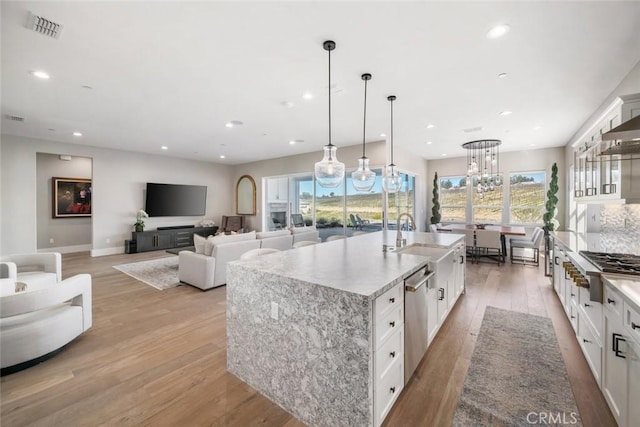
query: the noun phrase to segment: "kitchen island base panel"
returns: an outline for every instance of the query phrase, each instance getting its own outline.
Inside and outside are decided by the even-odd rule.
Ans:
[[[227,287],[227,334],[228,338],[227,365],[229,371],[304,422],[316,426],[369,425],[373,423],[373,409],[370,405],[373,396],[371,311],[371,300],[361,295],[337,291],[333,289],[251,269],[232,263],[228,265],[229,271]]]

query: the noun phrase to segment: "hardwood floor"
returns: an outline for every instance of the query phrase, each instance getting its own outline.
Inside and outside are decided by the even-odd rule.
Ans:
[[[100,426],[104,425],[193,426],[278,426],[295,427],[303,424],[226,371],[225,286],[206,292],[187,286],[159,291],[111,268],[118,264],[167,256],[164,252],[90,258],[87,253],[63,255],[63,277],[90,272],[93,278],[93,328],[66,346],[60,354],[42,364],[1,378],[1,406],[0,425],[5,426]],[[469,264],[467,268],[467,290],[457,304],[385,422],[385,426],[446,426],[451,424],[486,305],[550,317],[553,322],[579,410],[585,426],[615,426],[615,422],[589,370],[570,325],[550,284],[540,268],[518,265]]]

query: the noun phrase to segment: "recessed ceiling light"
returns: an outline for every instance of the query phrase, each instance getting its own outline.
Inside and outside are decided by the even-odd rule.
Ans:
[[[536,126],[532,129],[535,131],[539,130],[543,127],[539,126]]]
[[[81,132],[76,132],[78,131],[74,132],[73,131],[73,136],[79,137],[83,135]]]
[[[298,140],[290,140],[289,143],[291,145],[300,144],[298,143],[302,143],[305,141],[301,139],[296,139]]]
[[[447,156],[447,154],[445,153],[443,153],[442,156]]]
[[[243,123],[242,121],[234,120],[232,121],[228,122],[224,125],[227,127],[230,128],[237,126],[243,125]]]
[[[431,145],[432,143],[432,141],[427,141],[426,143],[427,145]]]
[[[503,79],[501,78],[505,78],[507,75],[507,73],[501,73],[496,77]]]
[[[41,79],[48,79],[50,78],[49,74],[43,71],[32,71],[31,73],[32,75]]]
[[[225,159],[225,155],[220,155],[220,159]]]
[[[502,25],[498,25],[489,30],[486,35],[488,39],[496,39],[501,37],[505,35],[510,29],[509,25],[504,24]]]
[[[537,145],[533,143],[531,144],[528,145],[532,147],[536,146]]]
[[[303,94],[303,99],[304,99],[308,100],[313,99],[313,94],[309,93],[311,92],[307,92]]]
[[[430,125],[429,123],[426,127],[427,129],[431,129],[435,127],[435,125],[434,125],[430,123]]]
[[[294,140],[290,140],[289,143],[291,145],[295,145],[296,141]]]
[[[507,110],[503,111],[502,111],[498,113],[498,114],[502,116],[506,116],[512,114],[512,112]]]
[[[385,137],[388,136],[384,133],[381,133],[380,136],[381,137]]]
[[[166,146],[161,146],[161,149],[164,150],[168,150],[168,147]]]

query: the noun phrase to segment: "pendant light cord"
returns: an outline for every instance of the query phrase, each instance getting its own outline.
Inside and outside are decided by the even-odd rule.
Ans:
[[[331,50],[328,50],[328,73],[329,79],[328,96],[329,104],[328,108],[329,114],[329,146],[333,146],[331,139]]]
[[[391,162],[390,166],[396,166],[394,165],[393,156],[394,153],[393,144],[393,99],[390,100],[391,106]]]
[[[365,146],[366,120],[366,116],[367,96],[367,83],[368,79],[364,79],[365,83],[364,100],[364,109],[363,130],[363,151],[362,158],[364,159],[366,158],[365,151]]]

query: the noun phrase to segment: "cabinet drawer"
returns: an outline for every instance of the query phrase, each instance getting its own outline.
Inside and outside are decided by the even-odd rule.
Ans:
[[[613,290],[612,286],[605,281],[604,291],[603,304],[609,312],[609,317],[616,317],[618,321],[622,322],[623,300],[621,296],[617,291]]]
[[[579,289],[576,285],[571,282],[572,283],[568,291],[569,293],[569,298],[576,306],[579,305],[580,301],[580,293]]]
[[[374,324],[375,332],[375,337],[374,348],[379,349],[384,342],[396,331],[403,328],[403,306],[398,306],[389,311],[386,315],[382,316],[381,320],[376,320]]]
[[[602,362],[602,348],[598,340],[595,338],[594,333],[588,323],[581,318],[578,325],[577,338],[594,376],[595,379],[599,386],[601,384]]]
[[[591,325],[598,341],[601,342],[603,317],[602,304],[590,300],[589,289],[585,288],[580,288],[580,307],[586,318],[580,320],[581,322],[588,321]]]
[[[403,306],[404,289],[402,283],[400,283],[387,291],[383,294],[376,298],[375,303],[375,312],[374,317],[376,320],[380,319],[387,314],[387,312],[395,307]]]
[[[567,313],[568,316],[574,332],[577,332],[578,328],[579,318],[577,305],[572,302],[570,302],[567,308],[568,308]]]
[[[394,332],[387,340],[375,353],[375,367],[376,379],[381,379],[389,373],[389,369],[393,362],[394,362],[398,359],[403,358],[404,340],[404,332],[401,328]]]
[[[629,304],[626,301],[624,304],[624,325],[628,330],[630,335],[638,341],[640,342],[640,314]]]
[[[375,426],[381,425],[403,388],[404,382],[404,366],[402,357],[393,362],[388,371],[381,380],[377,380],[374,386],[374,402]]]

